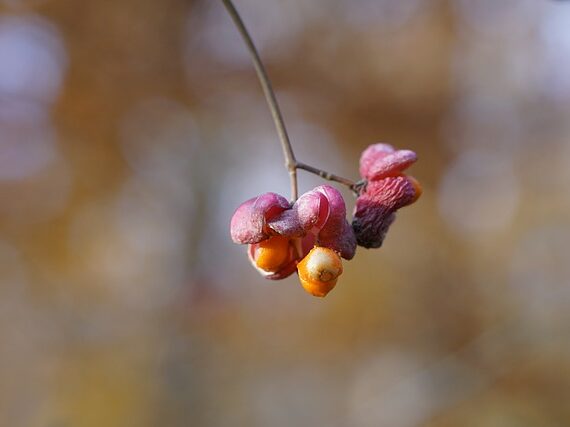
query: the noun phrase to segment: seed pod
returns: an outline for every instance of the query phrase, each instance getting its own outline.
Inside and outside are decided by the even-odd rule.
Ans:
[[[300,281],[306,292],[318,297],[324,297],[333,289],[337,282],[337,278],[341,275],[343,270],[340,256],[334,251],[328,248],[315,246],[297,266]]]

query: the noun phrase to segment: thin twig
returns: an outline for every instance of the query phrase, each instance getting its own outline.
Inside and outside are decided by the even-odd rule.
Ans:
[[[294,202],[298,196],[297,169],[301,169],[317,175],[327,180],[337,182],[350,188],[357,196],[362,189],[366,185],[365,181],[356,182],[300,162],[297,162],[293,151],[279,106],[269,78],[254,43],[239,14],[231,0],[222,0],[222,1],[243,39],[251,55],[256,72],[265,96],[275,124],[285,159],[285,165],[290,174],[291,192],[291,197]]]
[[[353,181],[328,172],[306,164],[297,161],[296,166],[298,168],[317,175],[324,179],[340,183],[351,188],[355,186],[356,182]]]
[[[351,180],[331,173],[303,163],[298,161],[295,166],[298,168],[317,175],[326,180],[337,182],[348,187],[350,189],[351,189],[356,196],[360,195],[361,191],[365,188],[367,184],[367,180],[361,180],[357,182]]]
[[[260,82],[270,110],[274,121],[284,154],[285,160],[285,165],[290,175],[291,193],[291,197],[294,202],[298,196],[297,176],[296,172],[297,164],[280,109],[268,76],[257,50],[240,16],[231,0],[222,0],[223,3],[241,35],[252,57],[254,67]]]

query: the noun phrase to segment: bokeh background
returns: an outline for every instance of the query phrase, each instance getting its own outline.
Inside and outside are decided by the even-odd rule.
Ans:
[[[289,182],[271,119],[243,43],[219,1],[160,0],[81,1],[69,0],[0,0],[0,426],[52,427],[205,426],[561,427],[570,424],[570,3],[542,0],[235,0],[255,39],[276,87],[298,159],[357,180],[359,153],[369,144],[380,141],[417,151],[421,160],[410,170],[425,186],[420,202],[401,211],[381,250],[359,250],[334,291],[323,301],[304,293],[295,276],[278,283],[264,281],[248,264],[244,248],[230,243],[228,221],[239,202],[268,190],[288,194]],[[300,171],[301,192],[322,182]],[[351,211],[354,198],[343,189]]]

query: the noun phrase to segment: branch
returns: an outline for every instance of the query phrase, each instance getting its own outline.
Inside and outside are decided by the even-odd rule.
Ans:
[[[291,193],[291,198],[294,202],[298,197],[297,169],[301,169],[317,175],[327,180],[337,182],[350,188],[355,194],[359,194],[362,188],[366,185],[365,181],[356,182],[308,165],[301,162],[297,162],[293,150],[278,103],[269,78],[254,43],[239,14],[231,0],[222,0],[224,5],[242,37],[252,58],[255,69],[271,113],[278,135],[282,148],[285,159],[285,165],[290,175]]]
[[[231,0],[222,0],[223,3],[241,35],[252,57],[254,67],[261,85],[275,124],[285,159],[285,165],[290,174],[291,194],[293,202],[298,198],[297,177],[296,170],[297,164],[278,103],[270,81],[257,50],[240,16]]]

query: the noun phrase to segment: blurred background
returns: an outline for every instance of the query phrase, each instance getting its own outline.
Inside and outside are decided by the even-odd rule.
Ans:
[[[421,160],[409,171],[424,184],[424,194],[418,203],[401,211],[381,250],[359,249],[333,292],[324,301],[305,294],[295,276],[280,282],[264,281],[248,263],[244,249],[229,240],[229,219],[239,203],[264,191],[288,194],[289,184],[276,134],[245,48],[219,0],[161,0],[81,1],[65,0],[0,0],[0,425],[40,427],[216,426],[555,427],[570,425],[570,166],[570,3],[543,0],[236,0],[236,4],[258,45],[276,89],[299,160],[357,180],[359,154],[367,145],[380,141],[417,151]],[[323,181],[300,170],[300,190],[304,192]],[[343,189],[351,212],[355,199]]]

